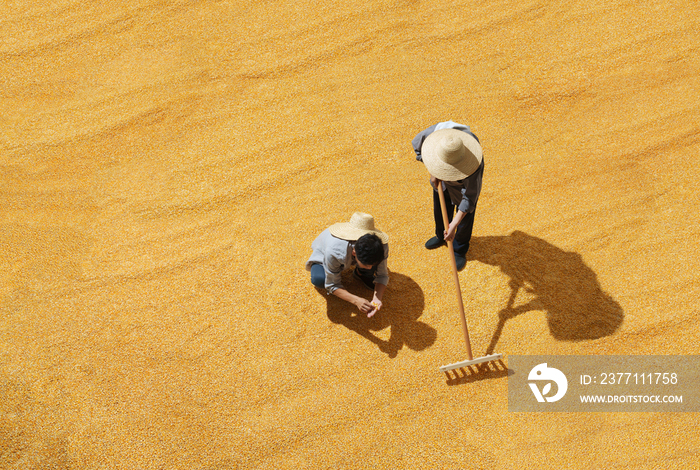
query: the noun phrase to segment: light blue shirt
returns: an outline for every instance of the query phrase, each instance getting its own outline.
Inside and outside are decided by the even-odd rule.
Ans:
[[[341,273],[346,269],[356,266],[356,262],[352,254],[355,242],[341,239],[333,236],[327,228],[316,238],[312,244],[312,254],[306,263],[306,270],[310,272],[312,264],[322,264],[326,273],[325,282],[325,287],[329,295],[339,288],[344,288],[341,281]],[[389,280],[387,264],[388,252],[388,244],[384,244],[384,260],[378,265],[375,279],[375,283],[387,285]]]

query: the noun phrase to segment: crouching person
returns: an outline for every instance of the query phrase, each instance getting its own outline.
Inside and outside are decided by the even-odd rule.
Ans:
[[[353,214],[349,222],[337,223],[322,232],[312,243],[313,253],[306,263],[306,269],[311,272],[311,283],[318,288],[325,288],[327,292],[355,305],[361,312],[372,318],[382,307],[382,298],[389,279],[387,266],[388,248],[388,236],[375,228],[373,216],[358,212]],[[341,272],[354,267],[354,276],[360,279],[366,286],[375,292],[371,301],[351,293],[344,288],[341,281]]]

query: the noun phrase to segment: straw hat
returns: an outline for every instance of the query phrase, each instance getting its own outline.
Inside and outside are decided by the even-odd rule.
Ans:
[[[430,134],[423,143],[421,151],[423,161],[430,174],[441,180],[448,181],[458,181],[471,175],[479,168],[483,157],[482,149],[479,143],[471,134],[451,128],[438,130]]]
[[[369,214],[357,212],[352,215],[350,222],[336,223],[329,227],[330,233],[335,237],[350,241],[354,241],[358,239],[362,236],[369,233],[377,235],[383,243],[388,243],[388,235],[376,229],[374,223],[374,218]]]

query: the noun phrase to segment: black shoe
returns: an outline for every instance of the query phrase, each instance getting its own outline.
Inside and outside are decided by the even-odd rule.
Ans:
[[[466,262],[466,256],[461,254],[455,253],[455,258],[457,270],[460,271],[465,268]]]
[[[371,280],[366,277],[362,277],[359,273],[357,268],[354,269],[353,276],[357,279],[358,279],[368,288],[374,290],[374,283],[373,279]]]
[[[436,236],[434,236],[425,243],[425,248],[426,248],[430,250],[438,248],[446,244],[445,240],[440,239]]]

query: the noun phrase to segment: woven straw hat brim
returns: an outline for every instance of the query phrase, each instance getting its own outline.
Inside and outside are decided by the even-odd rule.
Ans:
[[[388,236],[376,228],[374,224],[374,218],[369,214],[361,212],[355,212],[352,216],[349,222],[336,223],[329,228],[330,233],[335,237],[350,241],[354,241],[366,234],[376,234],[384,244],[388,242]]]
[[[356,228],[347,223],[337,223],[329,227],[329,230],[332,235],[338,238],[349,241],[355,241],[364,235],[369,233],[377,235],[382,242],[383,243],[388,243],[388,235],[383,232],[376,230],[364,230]]]
[[[455,129],[443,129],[431,133],[423,143],[421,152],[423,161],[430,174],[443,181],[457,181],[468,177],[478,169],[483,159],[483,152],[480,144],[471,134]],[[460,139],[464,146],[463,153],[459,159],[451,162],[446,161],[445,142],[453,139]]]

